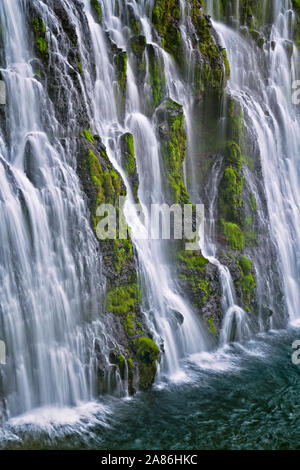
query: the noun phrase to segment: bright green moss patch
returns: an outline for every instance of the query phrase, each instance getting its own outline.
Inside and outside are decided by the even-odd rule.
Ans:
[[[127,176],[131,176],[134,174],[136,167],[135,154],[134,143],[134,139],[132,134],[130,133],[125,133],[121,138],[122,152],[125,162],[125,169]]]
[[[242,286],[244,301],[245,305],[250,305],[254,289],[256,288],[256,282],[252,274],[248,274],[250,275],[245,276],[242,282]]]
[[[102,20],[102,13],[101,6],[98,0],[91,0],[91,6],[99,22],[100,24]]]
[[[79,58],[78,62],[77,66],[78,64],[78,68],[79,72],[81,75],[83,73],[83,69],[82,64]]]
[[[135,334],[135,327],[134,322],[135,314],[133,313],[128,313],[124,319],[124,328],[126,332],[127,332],[129,336],[134,336]]]
[[[36,45],[38,50],[41,54],[45,54],[47,50],[47,44],[45,39],[40,37],[36,39]]]
[[[117,239],[113,240],[113,246],[114,252],[113,261],[114,267],[118,275],[119,273],[120,275],[121,270],[132,257],[133,253],[133,249],[132,245],[131,240],[122,240]]]
[[[219,199],[219,208],[220,214],[224,219],[229,220],[238,221],[240,217],[240,211],[243,205],[242,195],[244,183],[244,178],[239,171],[231,166],[230,166],[225,169],[223,178],[221,182],[220,188]]]
[[[226,49],[222,49],[222,57],[223,55],[225,70],[227,80],[228,79],[230,78],[230,67],[229,63]]]
[[[242,219],[243,197],[243,191],[245,179],[242,173],[243,163],[243,157],[239,146],[235,141],[230,141],[226,143],[224,164],[225,162],[225,168],[223,176],[220,183],[218,202],[219,204],[219,213],[220,219],[241,224]]]
[[[293,9],[295,10],[296,18],[294,30],[294,38],[297,45],[298,46],[300,46],[300,0],[292,0]]]
[[[162,155],[165,165],[166,170],[168,175],[169,183],[174,202],[182,204],[190,204],[190,199],[183,182],[182,173],[182,165],[185,157],[186,149],[186,133],[184,127],[184,118],[182,106],[170,99],[163,104],[166,111],[165,117],[168,125],[168,132],[167,139],[163,142],[162,149]]]
[[[114,46],[114,62],[116,74],[117,86],[117,102],[120,115],[123,115],[125,111],[126,94],[127,82],[127,55],[126,51],[124,51]]]
[[[242,155],[240,147],[238,143],[234,141],[230,141],[226,143],[226,152],[225,156],[226,160],[226,163],[233,165],[238,171],[242,169],[243,161]]]
[[[222,221],[223,229],[227,242],[232,249],[241,251],[244,249],[245,243],[245,236],[240,227],[236,224],[230,222],[226,222]]]
[[[253,264],[252,260],[244,256],[240,256],[239,258],[235,260],[237,266],[238,266],[240,273],[240,279],[236,283],[236,288],[240,288],[245,308],[248,311],[250,311],[250,307],[252,302],[254,293],[256,286],[256,281],[252,271]]]
[[[244,274],[247,275],[251,273],[251,271],[253,263],[251,260],[243,256],[241,256],[240,259],[240,265]]]
[[[37,17],[32,20],[32,26],[34,34],[35,40],[35,49],[39,56],[46,60],[49,56],[47,48],[46,33],[46,28],[44,23],[42,19]]]
[[[257,211],[258,208],[255,197],[253,193],[251,193],[250,196],[250,206],[253,212]]]
[[[96,214],[97,209],[100,204],[116,204],[120,195],[125,195],[125,194],[121,187],[121,179],[117,172],[112,167],[105,152],[106,167],[108,167],[108,171],[103,170],[98,158],[94,153],[92,149],[89,149],[87,159],[85,163],[97,193],[93,206],[91,216],[94,229],[95,231],[100,218]],[[84,136],[89,142],[94,143],[95,139],[88,128],[84,132]],[[128,246],[124,249],[127,250]],[[120,253],[116,258],[121,255]],[[116,261],[118,263],[117,258]]]
[[[203,60],[203,63],[195,64],[195,90],[198,95],[209,90],[214,90],[218,93],[222,91],[225,83],[224,78],[230,76],[230,69],[226,52],[214,41],[209,20],[203,13],[202,8],[202,3],[198,0],[192,0],[191,5],[191,20],[194,25],[198,40],[198,48]]]
[[[106,307],[108,311],[117,315],[124,315],[134,310],[139,303],[141,298],[141,292],[139,287],[136,283],[115,287],[107,293]]]
[[[164,66],[163,61],[161,61],[157,51],[152,45],[149,45],[147,49],[148,50],[149,68],[149,80],[152,92],[153,108],[156,108],[162,101],[166,86],[166,81],[164,71]]]
[[[90,128],[89,129],[85,129],[84,131],[84,135],[87,140],[91,143],[94,144],[94,138],[91,133]]]
[[[122,354],[117,351],[111,351],[110,354],[110,359],[111,363],[115,365],[119,370],[121,378],[123,381],[125,378],[126,360],[123,354]]]
[[[185,264],[185,266],[189,269],[193,269],[201,271],[199,272],[204,272],[207,265],[209,261],[198,252],[194,251],[187,251],[183,250],[177,254],[178,259]]]
[[[205,280],[201,280],[197,282],[195,279],[196,283],[196,287],[199,289],[201,297],[201,304],[204,304],[209,298],[212,293],[211,285],[209,281]]]
[[[147,337],[142,337],[137,339],[137,350],[136,355],[138,360],[139,366],[139,371],[140,389],[144,390],[148,389],[152,384],[155,378],[156,372],[156,363],[159,359],[160,355],[160,351],[158,347],[153,340]]]
[[[123,381],[125,377],[125,371],[126,361],[123,355],[121,354],[119,354],[117,364],[119,368],[120,372],[120,374]]]
[[[155,0],[154,3],[152,15],[152,21],[154,26],[160,35],[161,37],[161,45],[167,52],[173,56],[175,61],[182,67],[183,55],[182,39],[181,37],[179,25],[180,15],[180,7],[179,0]]]
[[[140,59],[142,56],[145,50],[146,46],[146,40],[145,36],[141,35],[137,35],[139,36],[135,36],[130,39],[130,45],[133,53]]]
[[[34,18],[32,21],[32,25],[33,29],[36,33],[40,33],[45,34],[46,30],[45,24],[44,23],[42,19],[38,18]]]
[[[214,324],[214,321],[212,317],[209,317],[207,320],[208,329],[212,334],[216,335],[217,333],[217,329]]]

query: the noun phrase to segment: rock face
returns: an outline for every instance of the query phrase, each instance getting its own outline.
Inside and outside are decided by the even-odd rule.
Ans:
[[[73,2],[72,11],[63,2],[51,1],[46,5],[51,13],[47,18],[47,28],[40,14],[38,2],[28,2],[27,7],[28,23],[32,29],[33,48],[36,56],[35,63],[36,77],[47,90],[62,134],[60,141],[62,146],[70,146],[76,158],[75,164],[90,214],[91,224],[97,237],[97,229],[102,217],[97,215],[97,209],[100,204],[110,204],[114,206],[118,215],[119,197],[126,197],[126,188],[120,174],[113,168],[99,135],[93,135],[89,126],[91,111],[86,99],[85,90],[94,79],[93,75],[94,63],[88,26],[82,3],[78,1]],[[127,382],[129,392],[134,393],[138,388],[146,389],[153,383],[156,373],[156,366],[160,358],[160,351],[152,339],[141,310],[141,294],[138,282],[134,249],[129,235],[128,240],[99,240],[99,250],[94,257],[101,257],[103,269],[107,282],[104,306],[99,304],[99,309],[104,308],[110,325],[111,336],[116,338],[116,344],[112,344],[109,362],[103,359],[100,340],[95,342],[95,349],[98,357],[99,371],[99,391],[105,391],[105,376],[117,369],[121,378]],[[113,55],[115,65],[118,71],[118,99],[120,119],[124,118],[126,89],[126,53],[122,52],[107,36],[107,41]],[[138,184],[138,177],[136,169],[133,138],[131,134],[125,134],[121,137],[125,171],[137,198]],[[84,40],[79,41],[75,22],[71,22],[74,15],[80,23]],[[58,40],[62,46],[64,56],[55,54],[53,38]],[[83,68],[86,64],[91,75],[84,81]]]
[[[267,214],[258,153],[245,130],[243,113],[238,104],[226,91],[226,82],[231,74],[226,52],[220,45],[210,19],[204,12],[201,0],[186,1],[187,22],[186,27],[190,48],[187,55],[181,35],[180,20],[182,14],[179,0],[155,0],[152,13],[153,37],[172,58],[182,79],[186,81],[191,90],[194,122],[200,124],[195,130],[196,154],[193,170],[197,196],[210,208],[212,198],[211,188],[216,187],[215,201],[216,233],[219,259],[230,271],[236,287],[239,304],[253,317],[259,308],[267,322],[271,312],[267,305],[257,302],[255,258],[267,250],[269,263],[266,269],[276,273],[276,259],[273,246],[267,240],[267,226],[257,216],[258,203]],[[81,1],[73,0],[72,12],[64,2],[53,0],[47,2],[48,15],[46,24],[40,14],[39,1],[27,2],[28,23],[31,27],[36,78],[46,88],[57,119],[61,145],[71,147],[74,155],[74,163],[86,200],[95,237],[103,216],[97,213],[98,204],[111,204],[118,209],[119,196],[126,196],[126,188],[123,180],[110,161],[98,130],[90,128],[92,111],[85,92],[92,87],[95,79],[95,61],[93,56],[89,29]],[[163,58],[152,44],[148,44],[141,32],[141,25],[131,5],[122,5],[121,10],[115,12],[126,26],[127,42],[126,51],[118,48],[107,32],[106,39],[116,73],[116,94],[119,119],[123,121],[125,116],[128,54],[130,54],[132,67],[140,91],[150,86],[151,92],[140,106],[148,117],[156,120],[159,139],[167,200],[170,204],[177,203],[183,206],[190,203],[192,185],[184,184],[183,169],[187,146],[186,125],[182,106],[168,97]],[[112,346],[108,365],[101,357],[101,344],[97,341],[95,346],[99,360],[100,390],[108,367],[117,370],[122,380],[127,380],[130,393],[149,388],[155,379],[156,367],[162,353],[154,341],[141,310],[141,292],[137,272],[137,263],[134,246],[129,236],[127,240],[98,240],[99,253],[107,282],[104,308],[118,344]],[[184,241],[170,243],[171,258],[182,294],[199,316],[216,342],[223,322],[222,293],[217,267],[209,262],[199,251],[184,251]],[[137,203],[139,182],[133,136],[127,132],[120,136],[121,163]],[[247,33],[260,44],[264,37],[260,27],[263,20],[259,1],[240,2],[240,24],[247,27]],[[234,19],[232,2],[221,1],[221,16],[229,21]],[[93,13],[97,22],[102,23],[101,7],[99,2],[92,0]],[[225,131],[221,136],[218,130],[221,117],[225,123]],[[56,40],[62,45],[59,55],[56,51]],[[252,190],[254,184],[260,200],[256,200]],[[76,22],[81,25],[81,36],[79,40]],[[178,312],[178,323],[183,320]]]

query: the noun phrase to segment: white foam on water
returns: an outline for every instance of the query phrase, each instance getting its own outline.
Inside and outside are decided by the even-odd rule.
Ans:
[[[66,432],[76,430],[76,433],[94,425],[109,426],[106,420],[111,412],[109,408],[97,402],[80,403],[77,407],[65,407],[53,406],[37,408],[30,411],[19,416],[13,417],[7,422],[8,428],[16,432],[24,431],[39,432],[46,432],[50,435],[64,434]]]

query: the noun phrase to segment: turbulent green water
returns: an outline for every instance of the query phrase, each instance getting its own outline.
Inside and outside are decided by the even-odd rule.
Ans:
[[[35,426],[31,415],[28,426],[25,418],[7,426],[5,448],[44,448],[123,449],[296,449],[300,447],[300,431],[299,427],[300,409],[299,401],[300,367],[292,363],[292,343],[300,337],[300,329],[291,328],[287,331],[280,331],[258,336],[252,341],[243,345],[232,344],[213,356],[208,354],[194,357],[186,364],[186,377],[176,384],[158,384],[151,392],[138,394],[135,398],[122,400],[107,398],[104,402],[104,408],[93,418],[82,415],[77,421],[70,418],[68,423],[45,423],[41,418],[41,411],[36,413]]]

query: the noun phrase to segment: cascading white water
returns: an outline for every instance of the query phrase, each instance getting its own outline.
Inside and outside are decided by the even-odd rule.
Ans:
[[[220,262],[217,257],[217,245],[215,241],[215,223],[214,218],[216,211],[216,206],[218,182],[218,171],[214,170],[215,178],[211,186],[213,192],[210,196],[209,208],[206,207],[206,234],[203,240],[200,239],[200,246],[202,254],[208,259],[210,263],[216,266],[219,272],[220,283],[222,290],[222,306],[224,314],[224,319],[220,339],[220,344],[225,344],[233,340],[239,341],[250,336],[250,328],[248,324],[247,314],[237,303],[234,284],[229,269]],[[184,112],[187,131],[188,143],[187,154],[185,162],[185,173],[189,175],[189,182],[185,181],[193,202],[199,203],[199,182],[196,177],[197,173],[194,169],[198,158],[198,144],[196,136],[199,123],[195,122],[195,118],[193,114],[194,100],[195,100],[191,84],[183,81],[179,78],[177,70],[174,64],[168,55],[164,53],[165,72],[167,81],[168,92],[172,99],[179,102],[183,105]],[[193,46],[190,42],[187,30],[193,26],[185,12],[190,6],[181,0],[181,29],[183,41],[186,51],[189,74],[189,79],[193,81]],[[207,8],[209,14],[213,15],[213,2],[208,2]],[[237,2],[236,9],[239,13],[239,2]],[[216,9],[219,10],[218,4]]]
[[[250,127],[253,131],[259,147],[262,163],[264,182],[270,219],[270,230],[279,251],[286,304],[291,321],[299,320],[300,298],[300,276],[299,259],[300,237],[299,218],[300,212],[299,199],[300,193],[299,165],[300,145],[299,141],[300,129],[300,121],[297,107],[292,100],[292,83],[299,78],[299,54],[296,46],[292,44],[294,17],[291,0],[276,0],[273,6],[274,20],[269,40],[260,52],[254,41],[249,44],[240,34],[220,23],[213,23],[227,50],[231,67],[230,92],[241,104]]]
[[[17,0],[3,0],[0,4],[0,16],[6,64],[1,73],[6,85],[8,102],[6,107],[10,148],[6,146],[3,135],[0,140],[0,302],[0,314],[1,336],[5,339],[8,357],[2,383],[8,417],[43,405],[75,405],[82,401],[92,400],[96,392],[96,377],[93,344],[96,334],[105,337],[105,327],[99,316],[99,300],[103,283],[100,264],[96,256],[96,244],[89,225],[88,214],[82,198],[78,180],[72,166],[72,151],[68,154],[57,140],[51,143],[47,135],[44,122],[51,122],[53,132],[58,134],[58,128],[42,86],[35,78],[30,64],[31,56],[25,18],[25,2]],[[66,148],[72,148],[72,142],[67,140]],[[105,342],[103,338],[103,347],[105,352]]]
[[[188,354],[198,352],[205,348],[204,334],[200,324],[177,290],[166,258],[162,241],[147,239],[147,230],[138,217],[135,208],[135,202],[125,173],[120,164],[119,137],[126,132],[131,132],[134,138],[136,158],[140,184],[138,196],[144,211],[150,214],[151,204],[164,204],[165,189],[162,179],[161,155],[154,122],[143,114],[141,102],[148,97],[140,96],[132,69],[130,53],[128,56],[127,73],[128,83],[125,123],[120,122],[115,101],[114,84],[116,80],[110,61],[102,28],[95,22],[90,10],[90,2],[86,0],[86,9],[96,58],[97,84],[94,101],[95,105],[93,128],[100,132],[106,146],[109,158],[120,172],[128,189],[128,196],[124,214],[132,231],[132,238],[137,251],[142,282],[145,287],[143,309],[147,320],[158,342],[164,341],[164,355],[159,376],[167,376],[176,379],[181,376],[180,359]],[[153,44],[170,68],[165,67],[166,81],[176,83],[177,74],[171,59],[152,38],[150,21],[146,14],[147,5],[133,2],[136,15],[141,21],[143,32],[149,44]],[[103,14],[103,28],[108,30],[111,38],[116,42],[119,48],[125,48],[126,43],[120,19],[114,16],[113,2],[109,0],[101,2]],[[175,319],[179,312],[184,318],[183,324],[180,328]],[[180,92],[184,93],[184,88],[182,83]],[[168,95],[173,98],[170,89]],[[157,227],[151,227],[154,232]]]
[[[6,340],[10,366],[3,378],[8,414],[12,415],[45,405],[74,405],[94,398],[97,384],[94,339],[101,336],[103,356],[108,356],[106,346],[107,326],[101,317],[104,277],[101,273],[101,264],[95,255],[97,243],[90,228],[89,217],[74,168],[74,141],[69,131],[63,145],[58,137],[59,128],[41,83],[35,78],[31,63],[32,56],[24,12],[25,0],[1,0],[0,11],[6,63],[0,70],[7,87],[8,138],[11,144],[8,148],[3,134],[0,139],[0,300],[0,317],[1,333]],[[128,192],[125,212],[137,253],[139,272],[144,290],[143,309],[146,320],[158,344],[163,340],[165,349],[159,377],[181,378],[181,357],[202,351],[206,348],[205,334],[191,307],[183,300],[167,258],[163,242],[139,236],[146,233],[146,228],[137,215],[131,187],[121,164],[120,137],[127,132],[133,133],[140,185],[139,199],[145,212],[154,204],[163,203],[166,192],[156,121],[145,114],[145,103],[149,101],[151,89],[148,75],[142,95],[134,73],[134,62],[128,47],[127,84],[127,98],[125,120],[120,118],[116,96],[116,75],[107,46],[106,32],[121,49],[127,49],[127,32],[120,13],[116,17],[113,0],[102,0],[102,26],[94,21],[89,1],[85,0],[84,4],[96,62],[96,82],[93,88],[88,66],[79,80],[85,81],[86,102],[92,103],[91,128],[102,136],[109,157],[124,179]],[[297,318],[299,307],[299,261],[300,231],[298,225],[299,207],[298,136],[300,131],[296,108],[291,102],[291,81],[297,79],[298,55],[295,46],[290,58],[293,17],[290,1],[275,1],[273,10],[275,19],[270,40],[276,47],[265,46],[263,51],[248,43],[235,31],[219,23],[215,25],[228,51],[232,74],[229,84],[231,94],[241,102],[249,126],[255,131],[261,154],[272,230],[281,255],[286,297],[291,319]],[[188,139],[187,160],[185,164],[186,182],[193,201],[198,202],[196,172],[190,171],[197,152],[192,108],[194,98],[191,87],[184,81],[170,55],[163,50],[154,37],[150,19],[153,2],[131,0],[131,5],[142,26],[142,33],[155,50],[164,70],[165,80],[165,95],[183,105]],[[223,308],[226,313],[221,336],[221,343],[249,336],[247,315],[237,304],[232,280],[228,269],[218,261],[214,239],[214,219],[218,172],[216,168],[208,216],[208,237],[201,248],[204,256],[218,267],[223,291]],[[192,54],[187,32],[189,25],[185,2],[181,1],[181,31],[187,56]],[[55,55],[68,62],[59,46],[54,42]],[[41,14],[47,23],[47,5],[43,3]],[[74,16],[73,20],[80,41],[80,24]],[[268,78],[266,82],[261,63],[267,64]],[[72,11],[72,0],[64,0],[64,4]],[[178,313],[184,318],[183,324],[179,326]],[[239,1],[235,14],[239,17]]]

